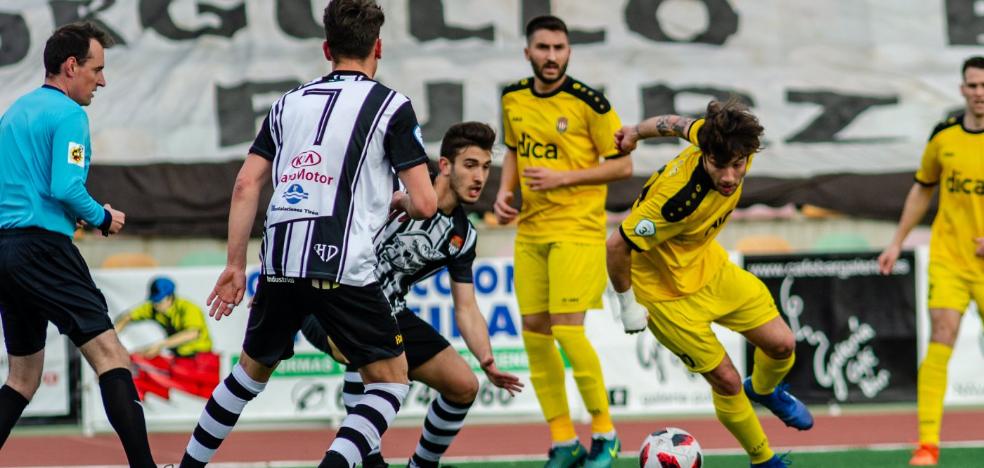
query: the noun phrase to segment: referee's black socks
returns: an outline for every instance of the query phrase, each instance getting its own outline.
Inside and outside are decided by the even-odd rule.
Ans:
[[[138,396],[130,371],[124,368],[115,368],[105,372],[99,376],[99,382],[103,403],[107,417],[111,425],[118,434],[131,467],[156,467],[150,451],[143,409]]]
[[[3,385],[0,389],[0,448],[2,448],[11,431],[29,402],[25,397],[8,385]]]

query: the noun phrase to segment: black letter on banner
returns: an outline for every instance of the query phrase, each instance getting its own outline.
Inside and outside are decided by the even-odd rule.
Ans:
[[[124,38],[96,16],[100,12],[105,11],[114,6],[117,0],[104,0],[100,3],[95,0],[86,0],[82,1],[72,0],[50,0],[49,4],[51,8],[56,27],[75,22],[84,21],[92,22],[108,33],[116,44],[121,45],[126,45]],[[95,8],[92,7],[93,2],[97,4]]]
[[[223,9],[216,6],[197,2],[198,14],[209,14],[217,16],[220,21],[219,27],[203,27],[193,31],[181,29],[175,24],[170,15],[168,9],[173,0],[141,0],[139,7],[139,14],[142,27],[153,29],[164,37],[174,40],[187,40],[196,39],[203,35],[214,35],[229,38],[246,26],[246,10],[244,2],[230,9]]]
[[[551,14],[550,0],[522,0],[521,7],[522,13],[521,15],[520,34],[525,34],[525,27],[528,22],[536,16],[547,15]],[[589,31],[571,29],[569,32],[569,39],[572,44],[581,44],[603,42],[606,34],[604,29]]]
[[[835,135],[850,124],[859,115],[870,107],[875,106],[898,104],[897,96],[884,97],[849,95],[839,94],[829,91],[787,91],[787,101],[797,103],[812,103],[821,106],[822,111],[820,115],[799,132],[785,140],[788,143],[811,143],[822,142],[845,143],[876,143],[896,140],[899,138],[861,138],[839,139]]]
[[[690,86],[674,89],[664,85],[656,85],[642,88],[643,116],[651,116],[669,114],[685,115],[691,117],[699,117],[704,114],[706,106],[691,112],[681,112],[677,110],[676,101],[677,96],[681,94],[692,94],[708,96],[715,100],[725,102],[734,97],[749,107],[754,107],[755,103],[751,95],[733,90],[705,87],[694,87]],[[674,137],[644,139],[644,144],[650,145],[667,144],[677,144],[678,139]]]
[[[494,27],[490,25],[474,29],[470,29],[447,25],[444,18],[444,7],[441,0],[410,0],[408,7],[410,16],[410,34],[418,40],[424,42],[439,39],[462,40],[472,38],[477,38],[489,41],[494,40]]]
[[[657,18],[657,10],[664,0],[630,0],[624,11],[625,21],[630,30],[656,42],[680,42],[703,43],[717,45],[722,45],[727,39],[738,31],[738,15],[728,2],[728,0],[700,0],[707,8],[709,23],[706,30],[690,40],[682,41],[670,37],[662,29]]]
[[[24,19],[20,14],[14,14],[0,13],[0,67],[13,64],[19,62],[27,55],[30,45],[30,32]]]
[[[421,127],[425,142],[439,142],[443,137],[444,133],[450,126],[463,120],[463,87],[462,83],[446,82],[435,82],[426,84],[427,101],[429,118]]]
[[[981,39],[984,35],[984,16],[976,13],[974,0],[946,0],[947,29],[949,44],[954,45],[980,45],[984,43]]]
[[[317,38],[324,38],[324,27],[312,18],[311,0],[277,0],[276,15],[279,27],[289,36],[300,39]]]
[[[255,120],[259,117],[264,116],[269,112],[269,105],[261,109],[255,109],[253,105],[253,97],[258,94],[277,93],[282,93],[300,85],[300,82],[291,80],[268,82],[245,82],[239,85],[228,87],[216,86],[216,103],[220,137],[220,147],[225,147],[252,141],[257,133]]]

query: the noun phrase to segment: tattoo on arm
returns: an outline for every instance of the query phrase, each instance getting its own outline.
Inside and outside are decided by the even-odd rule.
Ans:
[[[656,132],[656,136],[662,136],[666,137],[673,136],[686,139],[688,137],[687,133],[691,125],[696,119],[675,115],[662,115],[653,118],[653,127]]]

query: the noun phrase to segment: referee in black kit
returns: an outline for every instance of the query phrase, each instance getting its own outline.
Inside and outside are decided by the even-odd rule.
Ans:
[[[262,274],[252,305],[240,360],[231,373],[213,392],[190,439],[181,467],[204,466],[233,427],[246,404],[262,391],[278,363],[293,356],[293,340],[309,310],[329,334],[329,339],[350,364],[360,368],[366,395],[344,421],[319,467],[352,467],[359,463],[380,438],[397,413],[409,390],[402,338],[390,306],[374,275],[376,260],[371,239],[387,219],[390,208],[402,210],[415,219],[429,218],[436,212],[437,200],[429,179],[420,128],[408,98],[372,80],[382,51],[378,33],[385,19],[381,8],[372,0],[332,0],[324,11],[325,34],[324,56],[333,63],[333,72],[292,90],[276,101],[264,122],[237,177],[230,210],[227,265],[209,298],[210,314],[217,319],[229,314],[244,296],[247,243],[262,187],[271,179],[275,187],[266,215],[261,253]],[[392,193],[392,175],[395,170],[408,192]]]

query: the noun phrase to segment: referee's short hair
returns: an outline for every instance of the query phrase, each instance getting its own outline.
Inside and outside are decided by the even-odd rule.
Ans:
[[[105,49],[114,45],[111,36],[106,32],[90,22],[76,22],[59,27],[47,40],[43,54],[43,61],[47,77],[60,74],[62,64],[70,57],[74,57],[80,65],[84,64],[88,57],[91,39],[96,39]]]
[[[475,146],[484,150],[491,152],[496,137],[495,132],[490,126],[484,123],[471,121],[459,123],[454,125],[449,128],[443,137],[440,152],[440,156],[448,159],[453,162],[458,154],[464,149],[470,146]]]
[[[332,0],[325,9],[323,19],[326,41],[333,57],[355,59],[362,59],[368,56],[372,51],[385,19],[382,9],[374,0]]]

